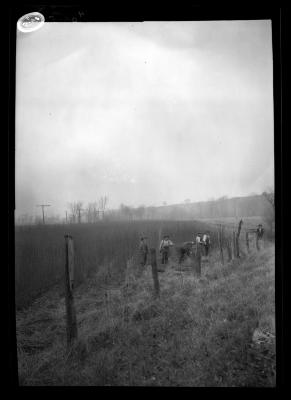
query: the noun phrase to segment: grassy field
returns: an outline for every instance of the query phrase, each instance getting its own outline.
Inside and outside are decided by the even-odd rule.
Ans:
[[[239,221],[242,218],[228,217],[225,217],[221,218],[204,218],[199,220],[206,222],[207,223],[212,223],[216,224],[217,223],[221,223],[232,228],[237,228]],[[244,229],[255,228],[256,228],[259,223],[264,224],[264,220],[262,217],[258,216],[255,216],[251,217],[243,217],[243,225],[242,225]]]
[[[242,233],[249,229],[257,229],[258,224],[262,224],[265,230],[264,237],[270,240],[274,240],[274,226],[272,231],[270,225],[263,217],[259,216],[253,216],[251,217],[242,217],[243,222],[242,227]],[[225,217],[221,218],[205,218],[198,220],[205,223],[211,225],[222,224],[226,228],[231,229],[229,230],[237,229],[240,218],[230,217]]]
[[[120,221],[111,221],[97,224],[53,225],[21,227],[16,227],[15,234],[15,276],[16,308],[28,307],[33,300],[57,283],[63,281],[65,258],[65,251],[64,234],[70,234],[74,237],[76,281],[77,286],[89,276],[104,266],[115,271],[114,278],[120,281],[124,279],[127,260],[134,255],[138,246],[140,235],[148,235],[149,246],[158,247],[159,234],[170,234],[172,239],[176,243],[193,239],[193,234],[208,229],[208,225],[202,222],[193,221]],[[216,235],[213,235],[213,245],[216,246]],[[209,229],[215,232],[215,226]]]
[[[209,259],[202,259],[202,274],[200,278],[195,276],[189,260],[178,266],[174,253],[165,272],[159,274],[161,293],[160,299],[154,301],[150,266],[145,267],[143,271],[136,267],[135,258],[127,263],[123,283],[115,283],[113,277],[108,281],[108,267],[101,267],[75,289],[75,301],[77,313],[79,338],[70,351],[66,352],[65,307],[63,287],[57,285],[33,302],[30,307],[17,312],[17,329],[19,380],[20,385],[56,385],[189,386],[201,387],[208,386],[250,386],[255,387],[275,385],[275,348],[274,245],[269,242],[261,252],[242,253],[242,257],[221,265],[217,251],[213,248]],[[268,332],[270,340],[260,344],[253,340],[255,332]]]

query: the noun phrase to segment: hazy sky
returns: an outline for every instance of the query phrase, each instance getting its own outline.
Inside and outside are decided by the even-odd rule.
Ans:
[[[107,23],[46,23],[39,30],[29,33],[17,32],[16,109],[16,215],[24,213],[39,214],[36,204],[51,203],[50,212],[64,214],[68,202],[81,200],[85,203],[96,200],[103,195],[109,195],[109,208],[116,208],[122,203],[133,205],[161,205],[165,200],[168,204],[182,202],[186,198],[197,201],[225,195],[236,196],[262,192],[266,187],[273,184],[274,166],[273,95],[271,21],[240,21],[184,22]]]

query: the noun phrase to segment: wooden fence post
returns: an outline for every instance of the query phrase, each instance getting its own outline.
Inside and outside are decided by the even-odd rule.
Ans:
[[[196,243],[196,250],[195,254],[193,258],[194,264],[194,273],[200,277],[201,275],[201,257],[202,259],[201,250],[201,245],[198,243]]]
[[[249,234],[246,230],[246,245],[248,253],[250,253],[249,242]]]
[[[220,254],[222,265],[224,265],[224,257],[223,253],[222,240],[222,235],[223,229],[221,224],[219,227],[218,235],[219,239],[219,242]]]
[[[258,236],[256,233],[256,240],[255,238],[256,242],[256,248],[258,252],[260,250]]]
[[[236,241],[236,255],[238,259],[240,255],[239,250],[239,239],[237,235],[235,239]]]
[[[160,289],[158,277],[157,263],[156,258],[156,250],[153,248],[150,249],[151,257],[152,274],[154,285],[154,295],[155,297],[159,297],[160,293]]]
[[[228,233],[226,241],[228,256],[228,261],[229,263],[232,259],[231,241],[231,235],[230,237]]]
[[[236,236],[236,246],[237,254],[236,254],[239,259],[240,256],[239,241],[240,231],[241,233],[241,227],[243,223],[242,218],[239,222],[237,235]]]
[[[222,257],[222,262],[224,265],[224,257],[223,248],[225,241],[225,228],[222,224],[221,226],[221,241]]]
[[[237,254],[236,243],[236,234],[234,230],[233,233],[232,241],[233,249],[233,258],[235,258]]]
[[[66,312],[66,316],[67,342],[68,348],[76,338],[77,339],[78,334],[77,329],[76,311],[75,311],[73,294],[74,280],[74,257],[73,238],[69,235],[65,235],[65,290]]]

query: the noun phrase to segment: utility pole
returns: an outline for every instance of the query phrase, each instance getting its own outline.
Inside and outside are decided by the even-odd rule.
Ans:
[[[43,220],[43,224],[45,224],[44,209],[44,207],[48,207],[52,205],[44,204],[40,204],[42,205],[37,205],[37,207],[41,207],[42,209]]]

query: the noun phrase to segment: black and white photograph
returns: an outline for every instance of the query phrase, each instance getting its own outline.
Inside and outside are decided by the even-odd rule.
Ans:
[[[276,387],[275,261],[274,104],[272,19],[209,20],[79,21],[52,21],[37,9],[19,17],[16,27],[15,118],[15,306],[18,386],[207,387]]]

